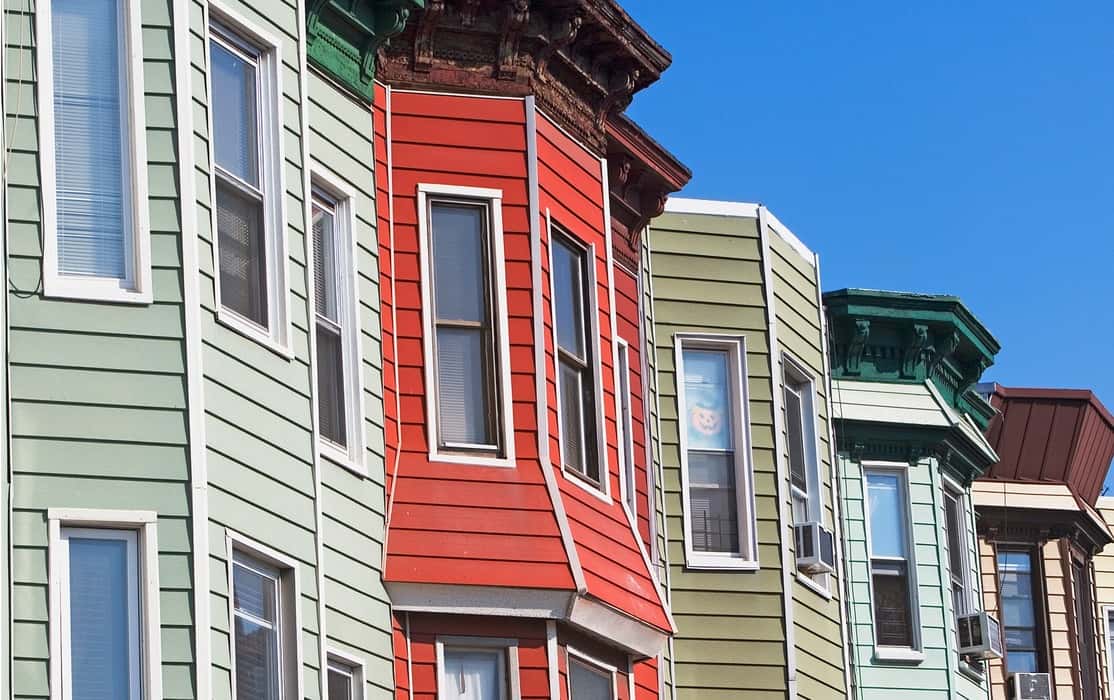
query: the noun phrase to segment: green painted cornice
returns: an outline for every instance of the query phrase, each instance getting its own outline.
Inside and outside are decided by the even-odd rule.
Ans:
[[[1000,343],[957,297],[859,289],[844,289],[823,294],[832,336],[832,377],[852,380],[915,383],[931,380],[951,406],[968,414],[984,430],[995,411],[973,388],[1000,350]]]
[[[402,31],[412,10],[425,8],[425,0],[309,0],[306,11],[307,53],[310,61],[340,83],[368,102],[373,101],[376,51],[391,37]]]
[[[837,419],[837,450],[854,461],[875,460],[915,464],[926,457],[934,457],[943,471],[960,484],[967,486],[975,479],[983,475],[993,463],[989,455],[968,439],[958,427],[902,425]]]

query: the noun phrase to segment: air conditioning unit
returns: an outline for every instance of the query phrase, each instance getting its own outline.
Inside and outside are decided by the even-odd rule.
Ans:
[[[835,572],[835,546],[833,533],[818,522],[814,521],[795,525],[796,561],[798,569],[810,574],[826,573]]]
[[[1050,677],[1049,673],[1014,673],[1011,678],[1014,700],[1052,700],[1052,695]]]
[[[1001,630],[998,620],[986,612],[978,612],[959,617],[957,621],[959,647],[958,651],[960,655],[980,659],[994,659],[1003,657],[1003,648],[1001,636]]]

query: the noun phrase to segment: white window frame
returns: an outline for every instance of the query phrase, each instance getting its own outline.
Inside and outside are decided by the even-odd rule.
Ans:
[[[129,225],[124,237],[125,279],[63,274],[59,273],[54,90],[53,63],[52,0],[40,0],[36,8],[35,20],[37,77],[36,91],[39,105],[38,144],[42,182],[39,190],[42,201],[43,289],[45,296],[121,303],[148,304],[153,300],[151,262],[144,84],[142,24],[139,0],[121,0],[126,27],[120,30],[124,54],[121,75],[125,98],[121,104],[125,126],[120,135],[128,152],[122,159],[124,179],[122,183],[124,219]]]
[[[318,450],[323,456],[363,476],[367,476],[364,396],[364,386],[362,368],[362,330],[360,324],[356,225],[355,206],[356,191],[341,178],[317,162],[311,164],[311,221],[313,202],[321,195],[330,200],[334,210],[334,255],[337,274],[337,311],[340,318],[343,359],[343,382],[347,446],[341,446],[323,437],[318,429]],[[306,238],[307,257],[314,255],[310,230]],[[311,290],[308,302],[315,325],[316,318]],[[316,381],[316,368],[312,378]]]
[[[521,700],[518,639],[475,636],[438,636],[435,641],[437,685],[437,700],[447,700],[447,696],[443,691],[447,688],[445,674],[445,647],[453,649],[472,649],[480,651],[499,650],[503,652],[500,658],[503,684],[500,695],[501,700]]]
[[[738,335],[691,333],[674,333],[674,363],[680,456],[685,557],[687,568],[697,569],[757,570],[759,566],[757,535],[757,516],[755,503],[752,449],[747,372],[746,337]],[[736,498],[740,551],[735,553],[700,552],[693,548],[687,429],[683,422],[687,412],[684,388],[684,352],[686,348],[727,352],[733,416]]]
[[[571,700],[576,700],[572,691],[572,675],[571,666],[574,661],[590,667],[601,674],[609,674],[611,678],[611,700],[618,700],[618,682],[617,678],[618,668],[579,650],[570,645],[566,649],[567,664],[566,683],[566,695]]]
[[[280,686],[280,700],[297,700],[303,697],[302,669],[303,665],[301,606],[299,574],[299,563],[288,556],[230,530],[226,530],[225,537],[226,542],[227,606],[228,617],[231,700],[236,700],[236,660],[234,584],[234,565],[237,554],[256,560],[277,570],[279,575],[277,605],[277,619],[279,651]]]
[[[633,388],[630,381],[630,351],[628,342],[622,338],[617,338],[616,377],[616,417],[619,460],[623,501],[631,516],[633,521],[637,523],[637,470],[635,460],[635,451],[633,431]],[[624,416],[624,403],[627,407]]]
[[[343,673],[348,673],[351,679],[353,694],[348,700],[364,700],[365,696],[366,672],[366,665],[363,659],[353,655],[330,647],[327,651],[327,672],[335,668]],[[326,675],[326,691],[328,687],[327,673]],[[329,700],[326,696],[325,700]]]
[[[162,670],[160,592],[158,564],[157,515],[154,511],[51,508],[47,512],[49,544],[50,656],[50,700],[70,700],[72,696],[69,662],[70,637],[69,628],[69,563],[67,530],[85,534],[130,532],[135,534],[135,571],[139,609],[129,612],[138,616],[139,640],[133,640],[140,664],[139,695],[133,699],[162,697]]]
[[[219,236],[217,224],[217,179],[242,189],[232,174],[218,175],[214,139],[212,79],[207,80],[207,114],[209,134],[210,227],[214,300],[218,322],[288,359],[293,359],[291,322],[289,308],[288,249],[284,175],[282,62],[280,41],[275,37],[221,3],[210,0],[206,25],[205,62],[208,71],[212,43],[217,42],[223,47],[248,58],[243,46],[250,46],[257,54],[258,108],[260,117],[257,132],[260,144],[259,173],[264,229],[268,323],[266,328],[224,306],[221,301]],[[227,39],[222,34],[235,35]]]
[[[946,503],[943,499],[950,497],[956,500],[959,511],[959,521],[958,544],[961,549],[961,557],[962,569],[958,577],[962,585],[966,611],[953,610],[953,617],[957,617],[961,614],[968,614],[976,611],[975,591],[972,584],[969,545],[968,521],[966,516],[968,512],[968,504],[967,495],[961,486],[946,476],[941,475],[942,509],[942,523],[944,527],[944,544],[950,548],[947,533],[947,526]],[[953,573],[951,569],[950,552],[949,557],[946,561],[946,566],[948,577],[948,592],[950,597]]]
[[[783,391],[792,391],[800,396],[803,433],[802,437],[804,457],[806,461],[806,492],[801,492],[792,482],[788,451],[784,457],[787,463],[786,474],[790,476],[790,487],[791,493],[804,496],[808,521],[825,523],[822,494],[824,486],[820,467],[821,457],[820,432],[817,428],[819,416],[816,394],[816,376],[790,354],[782,352],[782,387]],[[786,437],[788,438],[788,416],[786,412]],[[801,386],[800,390],[791,387],[790,383]]]
[[[421,282],[425,392],[426,398],[428,457],[431,462],[510,468],[516,465],[507,299],[506,266],[504,251],[502,212],[503,193],[500,189],[421,183],[417,186],[417,211]],[[487,207],[490,243],[489,256],[491,293],[492,329],[495,334],[494,343],[498,356],[492,368],[499,389],[491,395],[500,413],[499,425],[501,456],[467,452],[479,446],[461,446],[460,451],[440,444],[439,419],[436,376],[435,327],[432,280],[433,264],[431,245],[432,228],[429,219],[429,202],[443,200],[450,201],[466,200],[477,205]]]
[[[563,399],[560,387],[560,361],[556,358],[557,346],[557,319],[553,254],[555,237],[560,236],[572,246],[580,249],[586,260],[586,283],[589,291],[588,298],[582,300],[583,312],[588,318],[589,331],[586,344],[599,343],[600,336],[599,317],[599,295],[597,273],[597,245],[580,240],[571,230],[554,223],[547,210],[548,274],[550,293],[549,309],[552,322],[556,392],[558,459],[562,472],[569,481],[593,496],[611,504],[611,481],[606,436],[606,421],[602,379],[603,369],[602,358],[602,344],[592,345],[590,349],[591,357],[595,365],[593,369],[597,454],[600,477],[598,483],[589,476],[565,467],[564,453],[566,448],[563,436]],[[587,464],[586,455],[581,462]]]
[[[870,592],[871,632],[875,660],[918,663],[925,659],[920,611],[914,528],[912,518],[909,464],[905,463],[880,461],[866,461],[861,463],[865,533],[867,546],[868,588]],[[877,616],[874,607],[873,576],[873,546],[869,511],[868,472],[891,473],[900,477],[903,490],[903,515],[906,525],[906,546],[908,555],[905,560],[907,571],[909,594],[911,637],[912,646],[890,646],[877,644]],[[884,560],[889,558],[879,557]]]

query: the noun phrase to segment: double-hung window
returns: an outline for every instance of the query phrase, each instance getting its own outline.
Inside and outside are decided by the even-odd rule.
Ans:
[[[513,464],[514,452],[510,400],[509,346],[507,337],[506,298],[501,216],[501,191],[474,188],[419,185],[420,245],[424,265],[423,296],[426,348],[427,405],[430,418],[430,456],[436,460],[507,466]]]
[[[624,499],[632,516],[637,516],[637,472],[635,467],[632,410],[633,399],[630,382],[630,352],[628,344],[620,339],[618,343],[618,360],[617,365],[619,413],[618,417],[619,449],[624,479]]]
[[[151,294],[142,50],[139,0],[44,0],[38,5],[39,137],[43,181],[44,292],[49,295],[129,302],[150,302]]]
[[[676,338],[676,360],[684,500],[686,559],[690,566],[726,567],[754,566],[756,558],[755,527],[753,515],[751,476],[745,390],[745,348],[741,338],[696,337],[679,334]]]
[[[1042,660],[1041,643],[1043,628],[1040,623],[1041,615],[1037,604],[1038,594],[1035,584],[1033,560],[1034,549],[1024,547],[999,546],[997,550],[997,561],[999,584],[999,597],[1001,604],[1001,620],[1004,636],[1007,673],[1021,673],[1042,672],[1044,664]]]
[[[235,685],[237,700],[293,700],[296,690],[295,655],[290,653],[290,646],[294,644],[293,603],[289,582],[291,572],[272,563],[238,550],[233,550],[231,611],[233,620]]]
[[[120,520],[103,521],[104,511],[49,511],[51,570],[51,630],[52,688],[61,689],[56,697],[62,700],[138,700],[161,696],[161,660],[158,603],[157,547],[155,513],[123,512]]]
[[[957,618],[971,611],[971,594],[969,584],[969,574],[966,519],[963,493],[946,487],[943,492],[944,514],[944,526],[948,556],[948,569],[950,593],[952,601],[953,613]]]
[[[354,282],[351,198],[334,196],[331,192],[315,186],[312,196],[312,253],[313,257],[317,396],[320,434],[325,454],[334,454],[346,464],[362,464],[362,448],[359,402],[360,384]]]
[[[870,546],[870,561],[876,646],[884,647],[916,647],[918,642],[916,631],[916,616],[913,605],[915,585],[911,552],[907,485],[904,471],[866,469],[866,477]]]
[[[286,346],[285,272],[283,262],[285,257],[284,230],[281,213],[281,168],[277,49],[271,41],[258,36],[250,36],[230,23],[215,21],[211,24],[209,46],[215,194],[216,264],[221,319],[257,338]]]
[[[615,671],[584,658],[570,654],[568,666],[569,700],[614,700],[616,689]]]
[[[1082,688],[1081,700],[1098,700],[1099,694],[1096,662],[1098,657],[1095,641],[1094,610],[1094,601],[1089,564],[1072,555],[1071,563],[1072,583],[1075,623],[1075,632],[1077,637],[1076,652],[1079,660],[1078,670]]]
[[[347,658],[343,658],[331,651],[328,656],[327,667],[327,700],[363,700],[364,670],[362,664],[355,663]]]
[[[794,524],[823,521],[820,494],[821,486],[816,428],[815,388],[813,380],[798,364],[783,356],[783,399],[792,503]]]
[[[592,321],[595,311],[591,249],[578,245],[565,235],[554,232],[552,239],[552,271],[556,337],[561,456],[565,468],[606,489],[597,421],[598,409],[596,396],[598,341]]]
[[[474,637],[447,637],[436,640],[438,700],[520,700],[518,677],[519,672],[517,641],[513,639]]]

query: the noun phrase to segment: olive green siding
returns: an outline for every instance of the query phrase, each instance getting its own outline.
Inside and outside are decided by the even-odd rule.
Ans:
[[[154,304],[146,305],[108,304],[44,298],[41,293],[42,239],[53,232],[40,218],[41,185],[52,186],[53,174],[39,172],[34,1],[8,0],[5,4],[6,73],[5,130],[8,141],[8,239],[12,454],[12,528],[13,696],[23,698],[49,696],[48,541],[47,508],[60,507],[158,511],[158,529],[163,693],[166,698],[194,698],[191,587],[191,548],[184,347],[183,283],[177,169],[173,26],[170,0],[141,0],[148,163],[149,200],[142,203],[150,212]]]
[[[749,218],[667,213],[651,223],[649,234],[661,425],[661,452],[672,609],[678,629],[674,645],[677,697],[686,700],[749,698],[785,698],[788,689],[778,491],[768,333],[764,292],[762,248],[756,219]],[[677,332],[715,333],[745,336],[760,570],[756,571],[695,571],[685,567],[676,385],[673,338]]]
[[[837,522],[832,477],[829,406],[823,316],[819,301],[819,272],[814,255],[796,248],[778,233],[781,225],[774,222],[767,237],[778,350],[803,368],[814,382],[820,482],[819,494],[824,526],[835,531]],[[820,590],[807,585],[804,573],[796,573],[791,559],[789,563],[796,580],[792,585],[794,637],[797,668],[797,691],[800,698],[832,698],[846,696],[846,687],[842,609],[843,594],[838,574],[818,575],[810,579]],[[787,518],[783,535],[791,553],[795,546],[792,518]],[[787,466],[789,456],[783,415],[780,460]],[[786,466],[784,492],[789,493],[788,470]],[[792,508],[787,500],[784,509]]]

